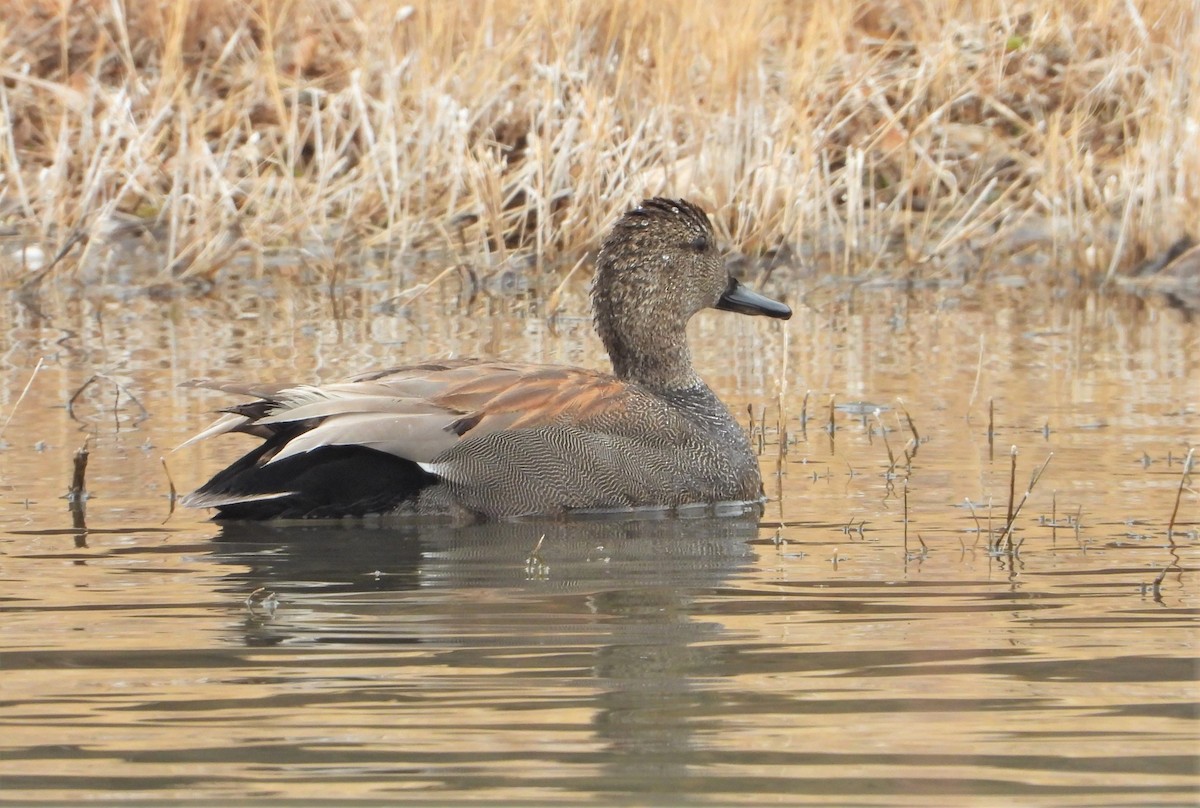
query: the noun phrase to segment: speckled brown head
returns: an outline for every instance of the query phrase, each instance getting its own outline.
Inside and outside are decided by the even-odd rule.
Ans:
[[[684,200],[653,198],[623,214],[601,245],[592,292],[596,326],[619,378],[660,390],[684,389],[701,383],[693,370],[686,340],[686,326],[691,317],[705,307],[785,319],[792,315],[788,306],[752,292],[729,274],[708,218],[702,209]]]

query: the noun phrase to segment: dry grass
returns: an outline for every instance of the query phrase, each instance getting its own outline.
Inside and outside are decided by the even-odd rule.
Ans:
[[[445,248],[502,258],[510,249],[553,258],[590,248],[618,211],[645,193],[685,194],[709,206],[732,248],[847,274],[878,272],[936,275],[1069,269],[1091,279],[1103,278],[1163,249],[1200,220],[1200,28],[1196,3],[1173,0],[896,0],[804,6],[782,0],[745,0],[736,4],[520,0],[397,4],[383,0],[11,0],[0,24],[0,111],[12,125],[0,134],[0,214],[10,233],[33,239],[51,256],[74,233],[92,241],[140,229],[160,245],[176,274],[211,274],[234,246],[254,252],[303,245],[315,254],[338,255],[338,244],[400,252]],[[11,281],[20,262],[4,261],[0,270]]]

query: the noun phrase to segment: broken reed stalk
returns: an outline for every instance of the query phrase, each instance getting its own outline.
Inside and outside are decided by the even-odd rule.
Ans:
[[[777,461],[776,474],[780,479],[785,471],[785,462],[788,450],[789,439],[788,435],[786,406],[784,393],[781,389],[777,406]],[[782,492],[782,485],[779,490]]]
[[[168,519],[173,513],[178,497],[177,490],[167,464],[165,457],[160,457],[160,461],[168,482],[168,496],[169,504]]]
[[[2,437],[12,420],[17,410],[29,391],[36,377],[44,365],[44,357],[40,357],[24,387],[21,392],[0,429],[0,437]]]
[[[1054,455],[1051,451],[1043,463],[1033,473],[1027,487],[1008,520],[1000,537],[995,546],[999,547],[1001,543],[1007,542],[1005,548],[1007,552],[1012,553],[1018,551],[1022,542],[1014,545],[1013,540],[1013,532],[1016,519],[1032,492],[1037,483],[1045,471]],[[1015,445],[1014,448],[1014,470],[1015,474]]]
[[[35,295],[42,280],[48,276],[62,261],[75,245],[81,241],[86,242],[89,238],[86,230],[82,228],[76,228],[69,236],[67,240],[49,264],[39,270],[21,284],[17,291],[17,297],[22,298],[28,298]]]
[[[827,429],[828,433],[833,436],[835,432],[835,395],[831,395],[829,401],[829,415]]]
[[[786,457],[787,453],[789,439],[788,432],[786,425],[786,416],[781,413],[777,422],[778,454],[781,461]]]
[[[887,430],[880,417],[877,409],[874,414],[875,419],[879,427],[888,457],[889,461],[889,465],[886,473],[890,476],[896,467],[896,459],[891,449],[887,434]]]
[[[778,459],[778,473],[782,474],[783,468],[783,461],[787,451],[787,413],[786,404],[788,389],[790,346],[790,331],[785,325],[782,329],[782,345],[781,350],[783,359],[778,382],[777,423]]]
[[[1157,602],[1161,602],[1161,586],[1170,570],[1179,567],[1179,558],[1176,544],[1174,540],[1174,527],[1180,503],[1181,497],[1191,471],[1195,448],[1191,447],[1184,459],[1173,510],[1169,521],[1167,533],[1168,543],[1171,560],[1160,572],[1153,581],[1152,588],[1153,599]]]
[[[1014,445],[1010,447],[1010,487],[1007,507],[1005,525],[1011,524],[1013,517],[1013,510],[1015,502],[1015,485],[1016,463],[1018,452],[1018,448]]]
[[[397,314],[405,309],[415,301],[423,296],[443,280],[457,272],[461,268],[458,263],[447,267],[427,281],[415,284],[403,290],[392,298],[396,302],[394,307],[393,314]]]
[[[1152,582],[1152,597],[1155,602],[1162,602],[1161,586],[1166,576],[1172,567],[1174,562],[1172,562],[1164,567]]]
[[[1195,448],[1191,446],[1183,462],[1180,478],[1173,509],[1169,522],[1167,531],[1168,539],[1173,545],[1173,531],[1179,508],[1183,491],[1185,489],[1188,478],[1190,474],[1194,457]]]
[[[806,392],[803,398],[800,416],[800,422],[802,435],[806,438],[807,436],[807,426],[808,416],[807,409],[811,391],[806,391]]]
[[[546,305],[547,319],[554,320],[557,316],[562,306],[562,299],[566,288],[573,277],[579,269],[587,263],[588,253],[575,262],[575,263],[549,297]]]
[[[967,408],[967,419],[969,424],[971,411],[978,392],[982,373],[983,360],[984,354],[984,336],[981,332],[979,340],[979,350],[977,364],[976,374],[971,393],[969,397]]]
[[[989,448],[989,456],[991,456],[994,450],[994,438],[995,434],[994,427],[994,399],[989,398],[989,414],[987,432],[987,436]]]
[[[916,450],[920,443],[920,436],[913,420],[902,399],[898,399],[900,409],[904,416],[913,438],[913,444],[914,448],[913,453],[915,456]]]
[[[976,547],[980,538],[984,535],[984,528],[979,519],[973,504],[968,497],[965,500],[971,515],[976,525],[977,535],[976,541],[972,546],[972,550]],[[987,544],[990,551],[992,546],[991,541],[990,514],[990,500],[989,503],[989,525],[987,529]]]
[[[543,533],[539,538],[535,546],[527,557],[525,569],[527,577],[534,579],[544,579],[548,577],[549,571],[549,567],[540,555],[540,551],[547,535]]]
[[[781,423],[786,421],[785,410],[785,401],[788,391],[790,344],[790,331],[785,324],[782,330],[782,344],[781,348],[782,358],[782,364],[777,385],[778,391],[778,418]]]

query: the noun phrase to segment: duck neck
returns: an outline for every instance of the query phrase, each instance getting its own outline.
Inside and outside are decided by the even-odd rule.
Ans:
[[[644,312],[624,316],[608,307],[599,307],[596,313],[597,330],[610,357],[616,376],[625,381],[638,384],[661,394],[705,385],[694,370],[685,335],[686,323],[674,323],[663,321],[646,321]]]

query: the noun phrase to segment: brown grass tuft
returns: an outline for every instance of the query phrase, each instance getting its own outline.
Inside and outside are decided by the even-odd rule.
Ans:
[[[226,260],[228,243],[260,251],[299,245],[315,251],[346,240],[397,252],[423,246],[501,253],[514,248],[550,258],[590,247],[618,211],[645,193],[685,194],[711,207],[733,248],[848,274],[877,271],[972,277],[995,267],[1029,274],[1066,267],[1085,276],[1104,278],[1162,250],[1199,221],[1200,37],[1196,4],[1171,0],[1100,0],[1096,2],[896,0],[801,7],[779,0],[718,4],[506,0],[398,5],[382,0],[149,0],[142,2],[12,0],[0,25],[0,111],[12,125],[0,138],[0,222],[52,249],[80,230],[94,240],[138,224],[164,251],[176,274],[209,273]]]

